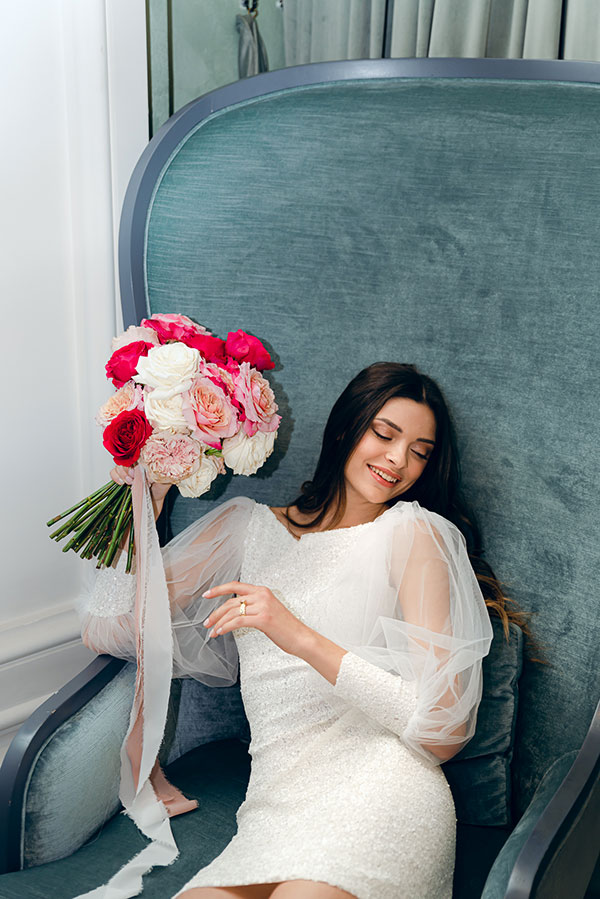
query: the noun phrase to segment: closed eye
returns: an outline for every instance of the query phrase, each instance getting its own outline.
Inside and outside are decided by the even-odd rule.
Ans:
[[[381,438],[380,439],[388,441],[392,439],[393,438],[384,435],[378,432],[374,429],[373,430],[373,431],[377,437]]]

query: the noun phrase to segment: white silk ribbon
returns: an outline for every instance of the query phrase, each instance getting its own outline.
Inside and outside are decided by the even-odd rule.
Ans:
[[[136,605],[137,671],[134,697],[128,730],[121,748],[121,776],[119,796],[125,812],[151,842],[128,862],[104,885],[80,895],[74,899],[128,899],[142,892],[142,878],[152,867],[169,865],[177,858],[179,851],[172,834],[167,807],[156,793],[151,779],[160,770],[156,761],[166,722],[173,665],[173,649],[169,599],[164,567],[155,524],[151,496],[145,470],[138,464],[135,468],[132,492],[137,574]],[[196,807],[196,801],[188,801],[163,778],[156,778],[159,788],[166,786],[177,799],[188,803],[183,809],[180,801],[177,813]]]

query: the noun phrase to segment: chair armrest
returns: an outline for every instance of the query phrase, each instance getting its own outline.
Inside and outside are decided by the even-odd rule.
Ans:
[[[600,822],[600,702],[580,751],[573,751],[557,759],[544,775],[527,809],[500,853],[489,874],[481,899],[529,899],[565,895],[572,899],[583,899],[600,851],[597,838]]]
[[[25,798],[32,770],[40,753],[57,729],[77,712],[111,680],[125,665],[126,661],[102,654],[92,661],[88,666],[42,704],[23,724],[10,744],[0,769],[0,874],[21,869],[22,863],[22,826]]]

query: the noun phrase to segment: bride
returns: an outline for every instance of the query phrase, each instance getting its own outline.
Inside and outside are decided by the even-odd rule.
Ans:
[[[488,606],[506,622],[519,616],[508,610],[498,581],[482,558],[478,528],[461,497],[456,441],[445,399],[436,383],[411,365],[378,362],[361,371],[344,390],[329,415],[316,472],[290,504],[272,508],[243,497],[230,499],[184,530],[161,550],[171,607],[174,676],[191,676],[213,686],[232,685],[239,674],[242,699],[251,730],[251,773],[246,796],[237,813],[237,832],[221,854],[186,883],[176,898],[365,899],[451,899],[456,821],[452,796],[440,765],[461,749],[473,735],[481,692],[481,660],[489,651],[492,635]],[[100,574],[95,594],[82,617],[83,639],[93,649],[135,660],[133,614],[120,597],[109,607]],[[170,485],[151,484],[154,516],[159,516]],[[117,484],[133,484],[134,468],[115,467],[110,475]],[[122,584],[133,579],[121,572]]]

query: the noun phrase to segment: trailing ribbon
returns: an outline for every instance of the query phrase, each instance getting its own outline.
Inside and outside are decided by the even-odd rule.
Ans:
[[[173,649],[169,598],[162,557],[155,525],[151,496],[145,470],[137,464],[132,488],[133,516],[137,577],[135,613],[137,668],[135,689],[129,727],[121,748],[121,775],[119,797],[128,815],[144,835],[151,840],[150,844],[130,860],[105,884],[75,899],[129,899],[143,891],[142,876],[156,865],[165,866],[171,864],[179,854],[168,818],[197,808],[198,802],[187,798],[165,778],[157,758],[166,723],[173,664]]]

